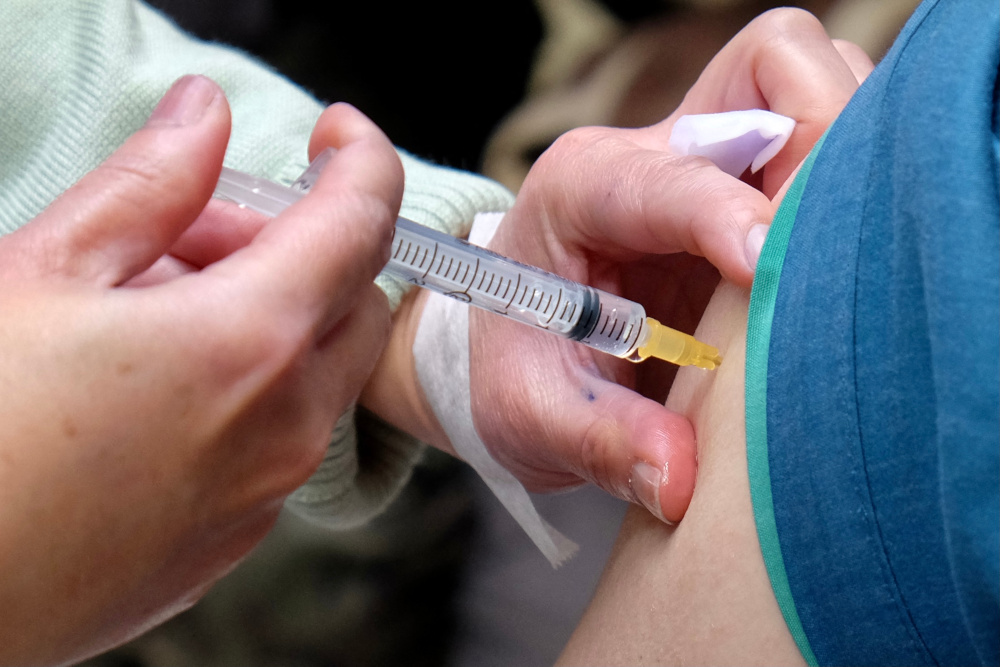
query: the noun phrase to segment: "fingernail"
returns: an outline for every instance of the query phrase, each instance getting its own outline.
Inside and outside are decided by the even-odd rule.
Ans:
[[[153,125],[181,126],[194,124],[201,119],[205,111],[219,93],[218,87],[206,77],[200,76],[185,76],[176,82],[159,102],[147,121],[147,126]]]
[[[768,226],[764,224],[755,224],[748,232],[745,243],[745,251],[747,260],[751,268],[755,271],[768,230]]]
[[[660,492],[663,485],[667,483],[668,471],[666,464],[661,470],[643,461],[638,461],[632,466],[629,483],[635,497],[646,509],[663,522],[672,525],[674,524],[664,518],[660,500]]]

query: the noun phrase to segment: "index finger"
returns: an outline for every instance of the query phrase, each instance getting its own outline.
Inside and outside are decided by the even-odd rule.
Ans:
[[[774,213],[771,201],[759,191],[717,169],[706,158],[677,156],[666,151],[645,148],[641,130],[579,128],[560,137],[536,162],[508,218],[549,221],[564,248],[596,252],[608,260],[628,261],[642,255],[684,252],[705,257],[728,279],[743,286],[751,284],[755,261],[746,243],[753,229],[770,223]],[[521,261],[544,262],[538,255],[550,244],[534,244],[521,250]],[[498,234],[508,234],[504,224]]]
[[[318,329],[339,318],[374,279],[386,262],[402,195],[403,174],[400,162],[390,142],[376,126],[353,107],[338,103],[325,112],[338,128],[338,149],[307,196],[289,207],[256,235],[250,243],[208,269],[210,275],[232,279],[240,284],[239,291],[256,299],[266,299],[271,312],[303,316]]]
[[[665,129],[667,138],[674,121],[682,115],[708,113],[756,108],[768,109],[796,120],[796,127],[784,148],[769,164],[765,174],[763,191],[771,197],[809,152],[815,143],[840,112],[858,87],[858,79],[817,18],[803,9],[781,8],[764,13],[745,27],[711,61],[678,108],[667,121],[655,128],[661,136]]]

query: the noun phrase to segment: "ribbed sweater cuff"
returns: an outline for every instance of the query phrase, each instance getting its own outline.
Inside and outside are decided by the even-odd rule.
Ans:
[[[405,172],[405,187],[400,216],[451,235],[462,237],[466,236],[476,214],[487,212],[502,212],[508,210],[514,202],[514,196],[500,184],[478,175],[432,164],[418,159],[404,151],[398,150]],[[403,281],[382,275],[375,281],[389,298],[391,308],[395,310],[404,295],[413,286]]]

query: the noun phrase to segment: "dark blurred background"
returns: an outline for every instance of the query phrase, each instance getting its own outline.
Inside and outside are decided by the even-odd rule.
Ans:
[[[338,2],[250,0],[154,0],[150,4],[163,10],[184,28],[202,38],[232,44],[256,55],[325,102],[348,101],[363,110],[401,147],[442,164],[470,170],[477,170],[485,140],[502,116],[521,100],[535,49],[543,36],[539,14],[529,0],[509,0],[501,3],[437,2]]]
[[[674,109],[710,58],[745,24],[766,10],[783,5],[799,6],[819,16],[832,36],[856,41],[876,60],[882,55],[918,0],[791,0],[510,0],[498,3],[462,3],[452,0],[416,3],[337,2],[253,0],[150,0],[152,4],[199,38],[231,44],[256,56],[326,102],[349,101],[378,123],[397,146],[440,164],[485,173],[516,191],[532,161],[562,132],[581,125],[643,126],[657,121]]]

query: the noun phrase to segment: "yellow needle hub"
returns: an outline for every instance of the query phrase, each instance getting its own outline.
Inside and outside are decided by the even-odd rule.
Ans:
[[[722,359],[717,348],[701,342],[692,336],[665,326],[653,318],[647,317],[645,321],[648,333],[640,343],[636,351],[640,361],[654,357],[682,366],[693,365],[709,370],[714,370],[721,364]]]

